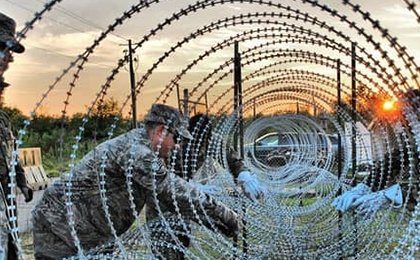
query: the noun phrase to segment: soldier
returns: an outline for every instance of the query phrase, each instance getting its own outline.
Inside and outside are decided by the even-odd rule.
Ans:
[[[13,172],[11,165],[11,159],[14,146],[14,137],[12,132],[12,128],[9,117],[4,111],[0,109],[0,136],[1,140],[0,149],[0,220],[0,260],[7,259],[17,259],[17,254],[10,231],[7,206],[10,201],[6,197],[11,193],[9,172]],[[3,74],[7,70],[9,62],[13,62],[12,52],[19,53],[24,52],[24,48],[21,44],[17,42],[14,36],[16,24],[14,20],[0,12],[0,101],[2,100],[4,88],[10,85],[4,81]],[[27,185],[23,169],[19,163],[14,168],[16,175],[16,183],[25,197],[25,201],[28,202],[32,200],[32,191]]]
[[[203,179],[207,177],[201,175],[206,174],[205,164],[206,160],[213,160],[207,154],[211,137],[212,128],[210,119],[207,115],[201,114],[197,114],[190,119],[189,124],[189,131],[196,134],[191,142],[189,149],[184,144],[184,157],[189,157],[186,163],[182,162],[185,165],[180,165],[177,171],[178,175],[187,179],[187,180],[196,179]],[[266,189],[258,180],[249,170],[245,165],[243,160],[231,146],[226,154],[229,171],[241,187],[245,195],[250,199],[255,202],[259,200],[263,201],[265,195]],[[211,186],[201,187],[201,188],[210,192],[214,189]],[[186,149],[190,150],[189,155],[185,155]],[[213,165],[214,163],[212,163],[207,162],[207,164]],[[216,171],[213,169],[209,171]]]
[[[172,107],[160,104],[154,104],[146,116],[144,127],[133,130],[101,144],[83,158],[72,171],[73,176],[70,186],[63,176],[46,190],[41,200],[32,212],[33,221],[34,249],[36,259],[58,259],[79,253],[75,244],[80,241],[81,247],[86,250],[102,244],[113,238],[110,223],[106,218],[104,208],[108,209],[113,228],[118,236],[128,230],[135,220],[131,207],[127,185],[127,172],[132,171],[132,182],[131,186],[136,212],[141,212],[146,200],[152,197],[164,205],[171,212],[176,212],[173,199],[174,197],[182,215],[196,222],[196,216],[206,226],[211,228],[212,224],[228,236],[234,236],[238,231],[237,215],[223,204],[214,200],[214,198],[201,192],[194,186],[180,178],[170,173],[165,164],[164,160],[170,157],[175,145],[174,136],[180,135],[191,139],[190,133],[183,127],[182,118],[178,111]],[[76,243],[73,236],[67,220],[66,206],[66,191],[71,190],[72,215],[74,216],[74,225],[78,239]],[[100,173],[104,174],[105,180],[104,184],[106,195],[106,208],[102,203],[98,181]]]
[[[190,143],[184,142],[181,155],[175,167],[175,173],[179,176],[189,181],[194,182],[197,180],[205,180],[212,177],[208,176],[217,174],[217,169],[214,168],[215,163],[212,157],[207,157],[207,153],[211,136],[211,122],[208,116],[203,114],[198,114],[189,119],[189,132],[194,134],[194,139]],[[228,167],[230,172],[242,188],[246,196],[253,201],[264,198],[265,189],[253,175],[251,175],[247,167],[245,166],[243,161],[233,149],[229,149],[227,156]],[[175,241],[159,226],[158,211],[153,200],[147,200],[146,205],[146,220],[149,222],[153,220],[158,224],[154,224],[156,231],[152,231],[152,238],[156,240],[166,240],[167,243],[175,244]],[[155,248],[159,253],[156,254],[164,257],[164,259],[178,260],[185,260],[183,252],[176,247],[170,248],[164,246]],[[177,239],[181,242],[184,247],[188,247],[190,243],[188,236],[183,234],[190,232],[184,228],[175,223],[171,228],[178,232]],[[196,183],[201,191],[207,194],[214,195],[220,188],[214,185],[202,183]],[[160,209],[163,213],[167,210],[164,205],[159,205]]]
[[[378,130],[386,132],[386,141],[389,146],[384,153],[381,160],[376,161],[370,177],[367,180],[367,185],[361,182],[355,187],[335,199],[332,205],[342,212],[352,209],[362,217],[372,219],[378,211],[384,208],[398,208],[405,206],[410,211],[414,211],[418,201],[418,179],[419,172],[418,163],[419,153],[415,146],[415,136],[413,135],[412,124],[406,119],[416,114],[415,109],[420,99],[420,90],[416,89],[410,89],[400,93],[401,107],[395,110],[391,115],[387,115],[386,119],[379,118]]]

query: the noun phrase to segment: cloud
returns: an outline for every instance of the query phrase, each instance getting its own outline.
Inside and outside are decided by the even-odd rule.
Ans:
[[[99,35],[99,32],[94,32],[92,31],[83,33],[82,32],[66,33],[56,34],[48,33],[43,36],[32,39],[31,38],[27,41],[30,45],[41,48],[64,55],[71,56],[75,57],[85,51],[86,47],[92,45],[95,35]]]
[[[227,7],[230,9],[237,11],[241,11],[243,9],[237,6],[229,5]]]
[[[383,7],[385,8],[382,9],[386,12],[379,16],[379,21],[383,22],[388,25],[398,29],[402,29],[419,28],[419,24],[417,23],[415,15],[405,7],[398,4],[393,4],[395,5]]]
[[[57,72],[69,66],[70,62],[76,60],[78,56],[85,52],[87,47],[92,45],[99,32],[92,31],[89,33],[83,33],[79,32],[71,33],[53,34],[49,33],[41,37],[31,38],[27,41],[23,42],[27,50],[19,64],[22,66],[27,66],[27,71],[39,71],[35,69],[37,65],[42,59],[43,73],[50,72]],[[119,45],[115,36],[109,35],[106,39],[101,42],[90,56],[86,66],[104,68],[110,69],[116,67],[119,58],[123,57],[123,52],[124,46]],[[49,64],[54,64],[54,66],[49,66]]]

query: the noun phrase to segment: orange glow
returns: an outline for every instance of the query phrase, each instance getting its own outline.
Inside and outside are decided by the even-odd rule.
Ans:
[[[375,113],[377,117],[381,119],[392,120],[400,118],[401,114],[401,110],[400,105],[398,101],[393,99],[381,99],[383,100],[378,100],[376,103],[376,108]]]
[[[395,101],[391,100],[388,100],[384,101],[384,102],[382,106],[383,110],[388,111],[394,110],[395,108]]]

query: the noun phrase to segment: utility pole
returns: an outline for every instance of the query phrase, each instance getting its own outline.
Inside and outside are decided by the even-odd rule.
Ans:
[[[129,63],[130,77],[131,89],[132,109],[132,129],[133,129],[137,128],[137,124],[136,99],[135,80],[135,77],[133,65],[132,50],[131,39],[128,40],[129,56]]]
[[[356,85],[356,43],[352,41],[351,48],[351,107],[352,111],[351,115],[352,121],[351,142],[352,152],[351,156],[352,160],[352,186],[356,186],[356,175],[357,167],[356,134],[356,119],[357,121],[356,114]],[[353,220],[354,228],[353,232],[355,236],[354,245],[355,243],[354,253],[355,259],[357,259],[358,249],[358,229],[357,216]]]
[[[236,149],[238,149],[240,157],[244,159],[245,154],[244,150],[243,129],[243,119],[242,96],[242,89],[241,66],[241,57],[239,51],[239,45],[236,40],[234,43],[234,107],[238,112],[238,129],[235,133],[234,138],[234,144]],[[248,248],[247,241],[247,237],[246,220],[242,219],[243,238],[242,243],[243,247],[243,251],[246,255]],[[242,212],[245,216],[246,212],[246,208],[245,205],[242,205]],[[237,243],[237,238],[233,241]],[[239,144],[239,150],[238,147],[238,142]]]
[[[341,102],[341,63],[340,59],[337,59],[337,111],[336,111],[338,123],[341,125],[342,124],[340,115],[339,113],[342,105]],[[341,148],[342,148],[341,142],[341,138],[342,138],[340,133],[338,133],[338,149],[337,154],[338,172],[338,177],[340,180],[342,173],[342,152]],[[339,192],[340,196],[342,191],[340,187]]]
[[[336,110],[337,120],[340,126],[341,125],[342,125],[340,114],[341,104],[341,63],[340,59],[337,59],[337,112]],[[338,133],[338,141],[337,162],[337,176],[340,181],[342,174],[342,152],[341,135],[342,134]],[[343,215],[341,211],[339,211],[338,214],[338,218],[339,232],[338,236],[339,241],[341,241],[343,237],[342,231],[343,225]],[[343,260],[343,251],[341,248],[340,251],[339,260]],[[342,195],[342,190],[341,185],[338,191],[338,195]]]
[[[181,111],[182,111],[181,102],[180,93],[179,84],[177,83],[175,83],[177,96],[178,110]]]
[[[352,142],[351,144],[352,148],[352,152],[351,156],[352,160],[353,185],[355,185],[355,177],[357,164],[356,141],[356,119],[357,121],[356,114],[356,94],[357,96],[356,89],[356,55],[355,51],[356,47],[356,43],[354,41],[351,46],[351,101],[351,113],[352,125],[351,138]]]
[[[257,119],[256,118],[256,99],[254,96],[253,101],[253,120]]]
[[[206,114],[210,113],[209,112],[208,103],[208,94],[206,90],[205,95],[205,100]]]
[[[239,47],[238,42],[235,41],[234,50],[234,89],[235,87],[234,96],[234,108],[237,109],[239,108],[238,113],[238,129],[237,133],[236,138],[237,139],[236,144],[239,144],[239,148],[238,150],[241,158],[244,158],[244,154],[243,133],[243,116],[242,99],[241,64],[241,59],[239,51]]]
[[[184,89],[183,92],[184,96],[183,101],[183,113],[186,118],[190,117],[189,116],[189,110],[188,106],[189,102],[189,98],[188,89]]]

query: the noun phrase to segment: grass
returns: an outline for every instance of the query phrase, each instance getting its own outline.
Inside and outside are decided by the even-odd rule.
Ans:
[[[392,252],[393,248],[398,245],[394,239],[391,243],[378,243],[387,236],[399,237],[403,235],[403,227],[405,227],[407,219],[403,220],[397,231],[394,227],[398,219],[398,212],[390,212],[389,218],[386,218],[387,224],[378,222],[378,218],[367,226],[363,227],[363,231],[359,240],[361,250],[366,250],[369,256],[373,250],[374,251],[380,252],[385,255]],[[221,257],[221,252],[218,250],[223,250],[222,248],[216,249],[209,244],[206,243],[213,239],[206,237],[209,235],[195,230],[193,234],[198,237],[200,250],[209,257],[213,257],[217,259]],[[20,233],[21,240],[21,244],[24,254],[25,259],[30,260],[34,260],[32,235],[30,232]],[[278,259],[282,257],[277,254],[283,251],[290,253],[297,249],[285,248],[281,248],[288,245],[283,239],[283,242],[279,241],[272,241],[272,243],[277,244],[279,252],[273,251],[269,259]],[[325,237],[320,237],[320,241],[308,241],[313,246],[309,246],[306,250],[313,252],[316,252],[318,246],[324,247],[326,244]],[[312,219],[310,216],[306,216],[295,219],[296,231],[301,227],[307,226]],[[255,241],[251,235],[248,239],[249,248],[256,246],[258,247],[260,241]],[[311,229],[311,233],[315,232],[314,229],[323,230],[323,226],[314,223]],[[202,254],[196,249],[192,247],[190,248],[192,254],[197,256]],[[372,240],[378,232],[382,234],[379,238],[378,236],[379,241]],[[314,202],[309,199],[303,199],[304,204],[308,203],[310,204]],[[363,245],[363,242],[371,241],[367,248]],[[343,251],[351,254],[352,249],[348,248]],[[383,230],[384,227],[392,228],[389,230]],[[349,259],[350,255],[344,257],[344,259]],[[277,239],[282,238],[281,234]],[[321,225],[324,222],[320,222]],[[142,216],[143,221],[144,216]]]

